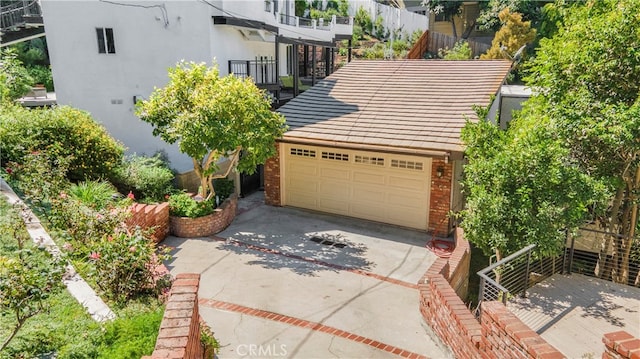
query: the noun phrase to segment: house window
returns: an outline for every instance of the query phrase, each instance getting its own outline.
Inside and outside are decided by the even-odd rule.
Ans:
[[[104,53],[115,54],[115,46],[113,32],[113,28],[96,28],[97,41],[98,45],[98,49],[99,53],[104,54]]]

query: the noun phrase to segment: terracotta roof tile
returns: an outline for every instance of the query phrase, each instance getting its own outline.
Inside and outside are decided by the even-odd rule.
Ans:
[[[415,60],[377,61],[353,61],[277,110],[286,117],[289,130],[283,137],[290,140],[300,139],[383,145],[427,150],[462,151],[462,145],[459,136],[467,118],[477,120],[472,105],[487,106],[491,96],[498,93],[501,84],[509,71],[510,65],[508,61],[490,60],[454,61],[432,60]]]

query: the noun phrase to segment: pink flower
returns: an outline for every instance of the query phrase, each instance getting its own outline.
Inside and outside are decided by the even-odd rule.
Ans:
[[[11,175],[13,172],[12,168],[8,167],[5,169],[8,174]]]
[[[107,239],[110,243],[111,242],[113,241],[113,237],[112,236],[108,236]]]
[[[64,192],[62,192],[59,194],[59,198],[64,199],[65,199],[69,196]]]
[[[67,242],[62,245],[63,250],[64,250],[68,252],[69,252],[73,251],[73,247],[72,244]]]
[[[95,260],[97,260],[101,258],[100,253],[96,252],[92,252],[89,256],[90,259]]]
[[[136,251],[136,247],[135,246],[131,246],[129,249],[130,252],[135,252]]]
[[[127,196],[129,198],[133,200],[135,200],[135,198],[134,194],[130,191]]]
[[[98,213],[96,215],[96,219],[98,220],[102,220],[104,217],[102,214]]]

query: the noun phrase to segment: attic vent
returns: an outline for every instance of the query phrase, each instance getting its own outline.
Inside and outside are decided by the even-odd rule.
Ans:
[[[295,156],[308,157],[315,158],[316,156],[316,152],[315,150],[311,150],[295,148],[291,148],[290,153],[291,155]]]
[[[391,167],[396,168],[401,168],[417,170],[422,170],[423,168],[423,164],[422,162],[418,162],[401,160],[391,160]]]
[[[375,165],[384,166],[384,158],[373,157],[356,155],[355,158],[355,162],[358,163]]]
[[[323,150],[322,154],[322,158],[325,159],[335,160],[344,161],[349,161],[349,156],[348,154],[344,154],[331,152],[324,152]]]

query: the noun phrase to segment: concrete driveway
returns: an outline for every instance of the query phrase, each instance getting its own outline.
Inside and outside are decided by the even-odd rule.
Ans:
[[[200,298],[200,313],[212,328],[221,345],[220,358],[388,358],[451,357],[450,353],[423,322],[418,307],[417,281],[436,257],[424,247],[429,236],[422,233],[369,222],[287,208],[270,207],[263,204],[261,192],[240,200],[239,213],[232,225],[215,237],[195,239],[167,238],[164,244],[174,247],[174,259],[166,264],[173,275],[187,271],[201,273]]]

